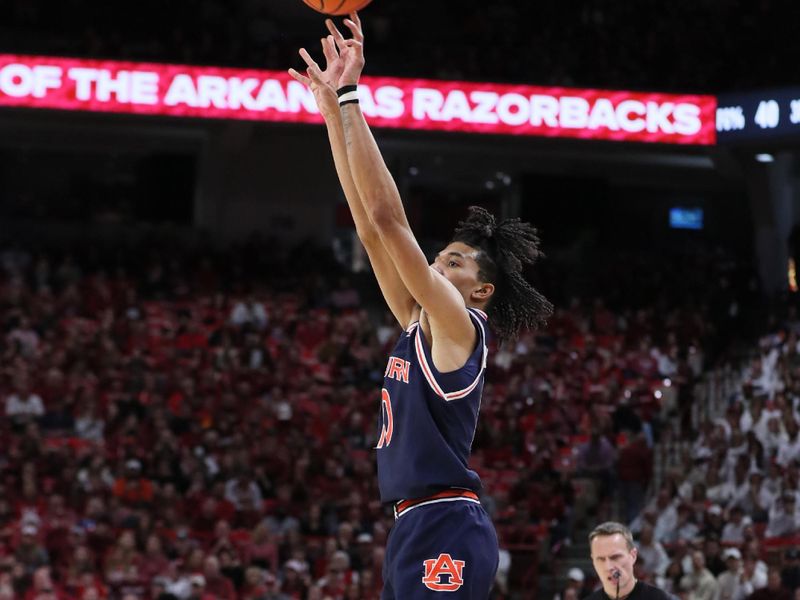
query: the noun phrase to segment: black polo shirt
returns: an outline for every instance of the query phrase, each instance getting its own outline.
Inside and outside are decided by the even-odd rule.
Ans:
[[[632,591],[624,600],[673,600],[673,597],[656,587],[640,581],[637,581]],[[585,600],[615,600],[615,595],[608,596],[602,587],[585,598]]]

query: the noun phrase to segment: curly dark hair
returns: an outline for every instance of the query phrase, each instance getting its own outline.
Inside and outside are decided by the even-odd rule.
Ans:
[[[533,226],[517,218],[504,220],[498,223],[493,215],[481,207],[472,206],[466,219],[459,223],[453,235],[452,242],[461,242],[479,250],[477,259],[480,280],[495,285],[495,291],[486,310],[491,318],[492,327],[500,340],[516,339],[521,329],[535,329],[545,324],[553,310],[553,305],[524,278],[523,270],[525,265],[531,265],[543,256],[537,231]]]

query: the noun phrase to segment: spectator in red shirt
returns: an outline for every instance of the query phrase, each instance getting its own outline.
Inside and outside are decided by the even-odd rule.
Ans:
[[[350,568],[350,559],[346,552],[337,549],[332,556],[329,562],[324,576],[317,582],[317,586],[321,588],[325,594],[329,595],[336,598],[341,598],[344,594],[348,586],[354,580],[354,575]]]
[[[262,522],[253,530],[251,539],[244,549],[243,556],[244,562],[248,564],[253,564],[272,571],[276,571],[278,566],[278,547],[266,524]]]
[[[45,533],[45,544],[48,549],[53,564],[60,565],[65,559],[71,550],[69,546],[69,537],[71,529],[76,520],[75,514],[66,508],[63,496],[54,493],[48,498],[47,509],[43,518]]]
[[[259,600],[267,594],[268,590],[267,584],[272,582],[275,578],[272,574],[265,571],[259,567],[248,567],[245,572],[245,581],[240,592],[240,600]]]
[[[94,587],[90,587],[82,591],[78,596],[79,600],[106,600],[108,597],[108,595]]]
[[[14,577],[14,571],[16,564],[13,558],[5,557],[0,564],[0,600],[15,600]]]
[[[236,592],[232,582],[229,578],[222,574],[220,567],[220,561],[216,556],[210,555],[205,558],[204,563],[203,573],[205,580],[205,591],[217,600],[236,600]]]
[[[283,569],[284,577],[281,586],[281,590],[293,600],[305,599],[310,583],[310,579],[306,565],[295,559],[291,559],[286,562]]]
[[[747,600],[792,600],[792,593],[782,586],[780,571],[779,567],[770,567],[768,574],[767,586],[755,591],[747,597]]]
[[[617,468],[620,492],[623,505],[625,522],[629,523],[633,521],[640,512],[644,505],[646,491],[652,477],[653,463],[653,456],[652,451],[647,444],[644,434],[640,432],[633,436],[629,442],[623,446],[619,452]]]
[[[25,600],[67,600],[67,596],[63,592],[60,586],[56,585],[53,581],[49,567],[40,567],[33,572],[32,584],[25,594]]]
[[[125,471],[123,477],[117,479],[114,484],[112,491],[115,497],[120,498],[124,503],[135,506],[152,503],[154,494],[153,483],[148,479],[141,476],[141,464],[139,460],[135,459],[130,459],[125,464]]]
[[[381,597],[382,581],[374,575],[375,571],[368,569],[364,569],[359,574],[359,582],[362,600],[377,600]],[[379,549],[383,551],[382,545]]]
[[[150,534],[147,539],[144,553],[141,559],[141,563],[140,570],[142,578],[148,581],[158,575],[164,574],[168,569],[169,565],[169,561],[163,549],[163,545],[160,537],[155,534]]]
[[[221,550],[227,550],[241,557],[241,549],[231,538],[231,526],[226,520],[220,520],[215,524],[213,535],[213,541],[209,549],[209,553],[218,555]]]
[[[106,557],[105,564],[105,580],[111,584],[120,585],[129,582],[138,581],[141,576],[140,572],[142,559],[141,555],[137,550],[133,531],[127,529],[120,536],[117,542]]]
[[[187,505],[187,510],[191,518],[191,525],[194,530],[209,530],[213,528],[215,523],[222,517],[218,514],[218,503],[216,499],[212,497],[206,497],[203,491],[198,490],[198,493],[193,493],[188,500]],[[205,485],[204,480],[200,485]]]
[[[81,576],[77,596],[81,600],[98,600],[108,598],[108,590],[96,576],[93,570],[84,572]]]
[[[97,566],[91,551],[85,544],[81,544],[73,549],[72,553],[68,558],[65,569],[60,571],[62,580],[67,588],[71,590],[78,589],[81,584],[84,573],[95,573]]]

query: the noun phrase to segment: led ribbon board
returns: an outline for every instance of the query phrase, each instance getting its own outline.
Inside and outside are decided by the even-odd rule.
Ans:
[[[712,96],[594,90],[363,76],[359,90],[361,106],[372,126],[411,129],[657,143],[709,145],[716,142],[716,99]],[[312,93],[285,72],[239,69],[11,55],[0,55],[0,106],[221,119],[311,123],[322,123]]]

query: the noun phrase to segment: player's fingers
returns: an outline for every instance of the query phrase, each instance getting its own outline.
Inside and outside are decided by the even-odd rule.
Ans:
[[[311,82],[307,85],[310,87],[313,85],[319,85],[321,82],[321,76],[312,69],[312,67],[308,67],[306,70],[306,78]]]
[[[310,86],[312,82],[309,78],[303,75],[291,67],[288,71],[289,73],[294,79],[307,86]]]
[[[330,65],[335,55],[331,53],[331,49],[328,43],[328,36],[326,36],[319,41],[322,42],[322,53],[325,57],[325,61]]]
[[[354,48],[359,49],[363,48],[363,43],[357,40],[353,39],[349,39],[344,42],[343,46],[346,47],[350,47]]]
[[[308,66],[307,73],[313,82],[318,83],[323,83],[323,76],[318,64],[314,61],[305,49],[301,48],[299,52],[301,56]]]
[[[327,37],[321,39],[321,45],[324,56],[328,65],[331,63],[332,59],[328,45]]]
[[[304,48],[299,49],[299,54],[301,57],[309,67],[318,65],[312,58],[309,53]]]
[[[343,38],[341,39],[337,38],[334,38],[334,40],[337,50],[340,55],[347,47],[346,41],[348,41]]]
[[[362,23],[358,14],[355,10],[349,16],[351,21],[354,23],[358,30],[360,38],[363,42],[363,30]]]
[[[323,74],[318,65],[314,64],[314,65],[309,66],[306,72],[309,77],[313,83],[320,85],[324,84],[324,79]]]
[[[325,22],[326,26],[330,32],[334,37],[337,43],[343,40],[345,38],[335,25],[331,19],[326,19]]]
[[[360,27],[353,21],[349,19],[345,19],[344,23],[352,33],[354,39],[361,41],[363,41],[363,34]]]
[[[333,62],[338,59],[338,53],[335,45],[333,36],[328,36],[322,39],[323,53],[329,65]]]

